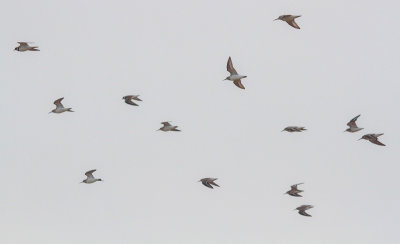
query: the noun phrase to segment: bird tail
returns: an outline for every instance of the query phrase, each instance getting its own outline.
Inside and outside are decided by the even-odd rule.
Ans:
[[[296,16],[294,16],[294,19],[302,16],[300,15]]]
[[[376,137],[378,137],[382,135],[384,135],[384,133],[379,133],[381,134],[377,134]]]
[[[68,108],[68,110],[66,111],[73,112],[75,111],[72,111],[72,108]]]
[[[37,49],[39,47],[33,47],[29,50],[34,51],[39,51],[41,50]]]

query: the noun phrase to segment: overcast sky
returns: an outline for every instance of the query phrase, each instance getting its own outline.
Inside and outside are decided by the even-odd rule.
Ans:
[[[398,1],[343,0],[327,1],[308,0],[178,1],[95,1],[5,0],[0,9],[2,23],[0,45],[0,108],[1,114],[0,167],[0,243],[61,244],[91,243],[184,244],[263,244],[267,243],[326,244],[348,243],[353,244],[400,243],[399,138],[400,113],[399,78],[400,39]],[[230,81],[221,81],[227,76],[226,63],[230,55],[237,72],[249,76],[242,81],[246,89],[242,91]],[[40,52],[13,52],[17,41],[31,41],[40,47]],[[303,15],[296,20],[301,29],[297,30],[283,22],[272,20],[283,14]],[[47,114],[54,108],[53,101],[62,97],[65,107],[72,107],[75,113]],[[359,114],[358,125],[366,129],[356,134],[343,133],[349,120]],[[283,195],[292,184],[304,182],[302,199]],[[367,133],[385,133],[379,140],[388,146],[381,147],[358,138]],[[94,175],[105,181],[88,185],[79,183],[89,169],[97,169]],[[122,96],[139,93],[143,101],[136,107],[124,104]],[[180,133],[156,131],[166,119],[181,128]],[[204,177],[216,177],[220,188],[208,189],[196,181]],[[312,204],[311,218],[301,216],[292,210],[302,204]],[[280,132],[288,125],[305,126],[308,130],[301,133]]]

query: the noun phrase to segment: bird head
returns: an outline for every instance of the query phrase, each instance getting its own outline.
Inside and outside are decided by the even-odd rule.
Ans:
[[[14,50],[14,51],[18,51],[18,47],[17,46]]]

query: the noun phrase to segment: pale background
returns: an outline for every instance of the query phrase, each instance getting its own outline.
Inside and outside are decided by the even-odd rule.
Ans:
[[[1,3],[0,82],[1,139],[0,144],[0,243],[61,244],[66,243],[221,244],[302,243],[306,244],[345,243],[400,243],[399,138],[399,77],[400,39],[398,1],[343,0],[327,1],[308,0],[274,1],[208,1],[94,1],[8,0]],[[234,67],[248,77],[242,81],[247,90],[238,89],[232,82],[225,81],[227,56],[232,56]],[[13,53],[17,41],[34,41],[40,48],[40,52]],[[302,29],[297,30],[280,21],[271,21],[282,14],[302,14],[296,21]],[[75,113],[47,114],[54,108],[53,101],[64,96],[64,106],[74,108]],[[303,182],[304,198],[294,198],[283,194],[291,184]],[[386,133],[379,139],[388,146],[382,147],[358,139],[365,133]],[[77,184],[85,178],[84,171],[97,168],[96,176],[105,180],[91,185]],[[349,120],[359,114],[358,125],[366,129],[356,134],[343,133]],[[166,119],[183,129],[180,133],[155,132]],[[312,218],[301,217],[293,209],[302,204],[313,204]],[[210,190],[197,181],[203,177],[217,177],[220,188]],[[136,107],[126,105],[121,98],[129,94],[140,94],[143,101]],[[307,126],[307,132],[289,134],[280,130],[289,125]]]

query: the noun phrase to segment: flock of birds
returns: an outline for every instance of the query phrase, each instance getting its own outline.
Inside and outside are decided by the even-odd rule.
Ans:
[[[238,73],[233,66],[231,57],[229,57],[227,64],[227,71],[231,74],[223,80],[231,80],[239,89],[245,89],[245,88],[241,80],[248,76],[239,74]],[[296,16],[294,15],[281,15],[276,20],[281,20],[286,22],[295,29],[301,29],[295,21],[296,18],[301,17],[301,15]],[[62,103],[63,97],[54,101],[56,108],[49,112],[58,114],[66,112],[75,112],[70,108],[65,108]],[[378,139],[383,133],[378,134],[365,134],[358,140],[365,139],[376,145],[385,146],[385,144],[381,143]],[[20,45],[13,50],[21,52],[30,51],[40,51],[37,46],[30,46],[28,42],[18,42]],[[344,132],[354,133],[364,129],[357,126],[356,122],[360,115],[358,115],[352,119],[347,124],[348,128]],[[103,179],[93,177],[93,173],[97,170],[95,169],[85,172],[86,178],[81,183],[92,184]],[[127,105],[138,106],[138,104],[133,101],[138,101],[142,102],[138,95],[127,95],[122,98]],[[179,132],[178,126],[170,124],[170,121],[161,122],[162,126],[159,130],[166,132],[174,131]],[[305,183],[299,183],[291,186],[291,189],[284,193],[294,197],[303,197],[299,193],[304,191],[298,189],[298,186]],[[204,178],[198,181],[210,189],[214,189],[213,186],[220,187],[215,182],[218,178]],[[312,216],[305,211],[314,207],[311,205],[301,205],[295,209],[301,215],[310,217]],[[306,127],[292,126],[288,126],[281,131],[294,132],[301,132],[306,130]]]

